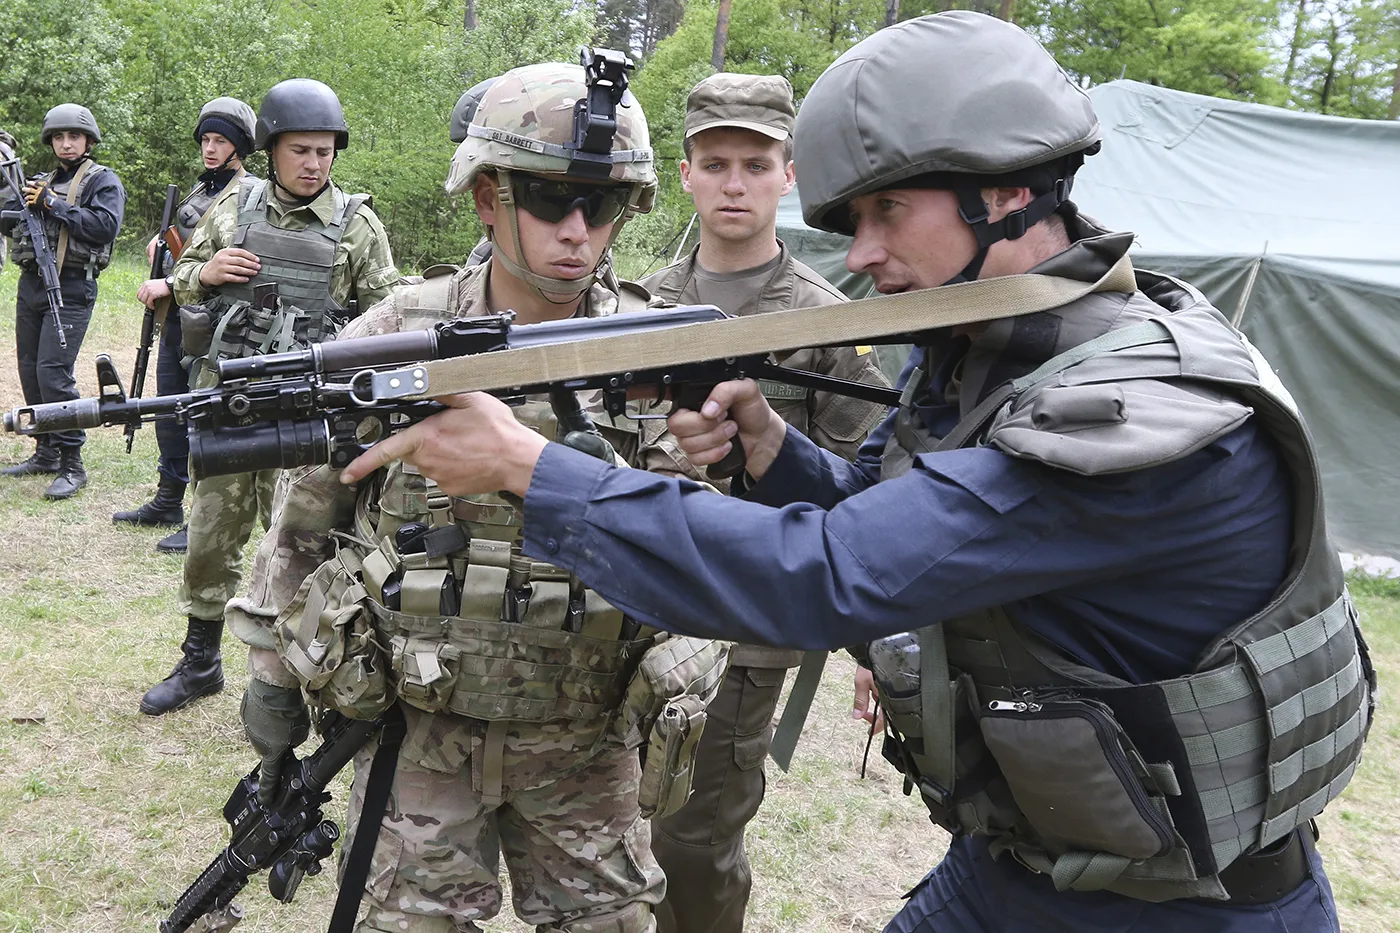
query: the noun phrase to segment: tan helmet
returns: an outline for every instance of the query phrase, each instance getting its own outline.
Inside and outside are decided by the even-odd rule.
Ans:
[[[815,81],[798,114],[795,131],[797,178],[805,221],[816,228],[852,234],[846,207],[854,197],[901,187],[939,187],[958,192],[965,219],[976,233],[983,252],[993,242],[1018,236],[1066,201],[1074,172],[1099,147],[1100,125],[1089,99],[1034,37],[1013,24],[971,11],[952,11],[915,18],[879,31],[845,52]],[[986,224],[979,188],[1028,186],[1040,199],[997,225]]]
[[[588,98],[585,67],[573,64],[547,63],[516,68],[494,79],[482,95],[463,139],[455,152],[445,187],[449,195],[470,192],[483,171],[494,173],[502,198],[505,226],[520,256],[515,204],[509,194],[511,172],[621,183],[632,187],[627,206],[612,229],[613,240],[627,219],[653,208],[657,184],[647,122],[639,101],[625,89],[617,100],[616,127],[607,154],[585,152],[576,144],[575,104]],[[537,289],[556,294],[578,294],[591,285],[596,276],[578,280],[565,280],[539,275],[514,263],[499,249],[495,253],[512,273]]]

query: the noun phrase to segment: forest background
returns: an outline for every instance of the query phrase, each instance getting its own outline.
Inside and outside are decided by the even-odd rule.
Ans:
[[[482,231],[472,211],[444,195],[442,184],[452,149],[446,120],[463,89],[513,67],[548,60],[577,61],[577,47],[590,43],[628,50],[639,65],[632,84],[650,121],[663,189],[655,212],[630,225],[619,246],[629,259],[660,254],[690,217],[690,200],[680,192],[677,167],[686,94],[694,83],[716,70],[784,74],[800,100],[823,69],[852,44],[888,23],[952,7],[975,9],[1015,21],[1038,35],[1072,76],[1086,86],[1124,77],[1188,91],[1351,117],[1397,119],[1400,109],[1400,0],[738,0],[181,0],[6,0],[0,8],[0,126],[17,135],[28,172],[51,168],[52,158],[38,140],[42,116],[53,104],[72,100],[91,107],[105,137],[96,156],[117,171],[130,194],[122,241],[130,248],[155,232],[166,183],[186,189],[199,169],[192,131],[200,105],[217,95],[236,95],[256,107],[266,89],[284,77],[315,76],[339,92],[351,129],[350,147],[337,162],[333,176],[346,190],[371,192],[403,268],[463,258]],[[261,156],[249,167],[263,172]]]

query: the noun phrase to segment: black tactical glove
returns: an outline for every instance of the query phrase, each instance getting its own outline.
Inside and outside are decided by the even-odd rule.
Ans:
[[[40,180],[31,180],[25,184],[24,194],[26,205],[32,209],[41,209],[49,212],[57,202],[57,197],[49,187],[46,181]]]
[[[559,442],[610,464],[617,465],[618,461],[614,447],[597,431],[587,431],[576,430],[566,432]]]
[[[291,751],[309,736],[310,718],[299,689],[279,687],[255,679],[249,681],[240,710],[246,737],[261,758],[258,799],[265,807],[273,801]]]

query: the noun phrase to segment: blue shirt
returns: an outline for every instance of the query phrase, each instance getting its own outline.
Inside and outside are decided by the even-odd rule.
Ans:
[[[1171,463],[1130,473],[1085,478],[985,447],[920,455],[906,476],[878,483],[879,459],[894,424],[892,415],[871,436],[854,465],[827,453],[791,430],[768,474],[741,499],[722,497],[695,483],[610,466],[557,444],[548,445],[538,463],[525,502],[525,553],[571,570],[626,613],[664,629],[700,636],[810,649],[850,646],[997,605],[1086,665],[1138,683],[1184,674],[1215,636],[1263,608],[1284,578],[1292,528],[1291,483],[1277,450],[1253,420],[1192,455]],[[937,434],[949,428],[950,411],[937,390],[916,408]]]

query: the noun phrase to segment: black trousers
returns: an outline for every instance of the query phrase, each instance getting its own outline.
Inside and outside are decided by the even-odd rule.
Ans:
[[[156,369],[156,390],[159,395],[183,394],[190,391],[189,371],[180,364],[183,357],[181,326],[177,307],[172,304],[163,327],[157,348]],[[155,430],[159,454],[158,472],[161,479],[169,483],[187,484],[188,478],[189,440],[185,424],[172,420],[156,421]]]
[[[60,318],[67,345],[61,349],[41,276],[26,268],[21,274],[17,290],[16,345],[19,375],[26,404],[31,405],[79,399],[74,374],[74,366],[91,319],[97,293],[97,282],[78,271],[60,276],[62,303]],[[40,446],[78,449],[86,439],[81,429],[40,436]]]

